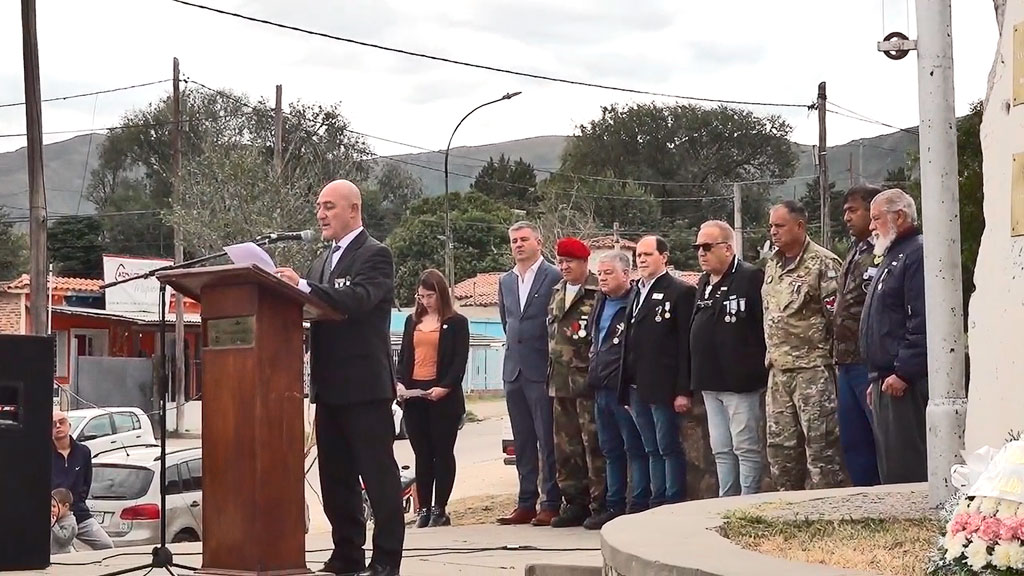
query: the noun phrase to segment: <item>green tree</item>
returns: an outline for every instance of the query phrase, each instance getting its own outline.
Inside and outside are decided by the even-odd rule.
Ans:
[[[563,153],[561,172],[580,175],[611,174],[616,178],[634,180],[661,203],[662,227],[681,224],[688,228],[695,228],[708,218],[731,219],[732,207],[728,200],[708,204],[702,199],[732,196],[731,182],[754,181],[789,178],[794,171],[797,157],[789,140],[792,128],[780,115],[760,116],[741,108],[722,106],[710,108],[695,105],[651,103],[603,107],[601,117],[580,128]],[[754,204],[767,201],[767,187],[754,186],[744,192],[744,202]]]
[[[984,108],[983,102],[980,100],[973,103],[968,114],[958,120],[957,131],[959,187],[959,201],[961,232],[961,255],[963,280],[964,316],[965,326],[967,326],[968,304],[975,289],[974,274],[982,236],[985,226],[984,210],[983,159],[980,136],[980,130]]]
[[[423,186],[421,180],[395,162],[385,161],[378,165],[370,185],[363,189],[363,212],[365,224],[369,232],[379,240],[386,241],[410,206],[423,196]]]
[[[515,216],[509,208],[479,193],[450,193],[449,201],[456,283],[480,273],[506,269],[510,264],[507,227],[513,223]],[[444,272],[445,238],[444,197],[422,198],[413,204],[389,238],[388,243],[393,252],[396,265],[396,299],[405,306],[413,301],[416,282],[423,271],[431,267]]]
[[[54,219],[49,227],[47,238],[48,250],[56,273],[61,275],[91,278],[102,278],[103,274],[102,258],[105,248],[102,223],[97,216],[71,216]]]
[[[836,190],[836,184],[833,180],[829,185],[829,233],[831,241],[827,248],[843,258],[850,244],[846,227],[843,217],[843,198],[846,190]],[[808,213],[808,232],[812,239],[820,244],[821,240],[821,196],[819,183],[820,179],[816,177],[807,183],[805,190],[799,201]]]
[[[532,165],[520,158],[513,162],[502,153],[496,162],[492,156],[488,161],[479,171],[470,189],[499,202],[513,209],[528,210],[534,209],[539,199],[536,191],[537,183],[536,173]]]
[[[13,279],[24,273],[27,273],[29,251],[27,235],[16,230],[10,214],[6,208],[0,206],[0,282]]]

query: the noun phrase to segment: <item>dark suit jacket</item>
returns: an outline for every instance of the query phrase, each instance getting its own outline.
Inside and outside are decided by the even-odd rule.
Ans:
[[[556,268],[543,259],[535,275],[524,309],[520,312],[518,278],[514,270],[507,271],[499,280],[498,305],[503,328],[506,335],[506,349],[503,364],[503,380],[508,383],[516,379],[521,373],[527,381],[545,383],[547,378],[548,358],[547,308],[555,286],[563,278]]]
[[[330,254],[329,249],[314,261],[305,277],[314,295],[346,318],[339,321],[313,321],[310,330],[310,398],[313,403],[344,405],[395,399],[390,337],[390,321],[394,298],[394,267],[391,250],[362,230],[341,254],[326,283],[320,283],[321,273]]]
[[[464,411],[464,394],[462,383],[467,368],[470,344],[469,322],[465,316],[457,313],[442,322],[438,344],[436,385],[451,390],[439,403],[451,404],[454,409],[460,408]],[[415,326],[413,317],[411,313],[406,320],[398,362],[397,381],[408,387],[412,379],[415,358],[414,337]]]
[[[633,315],[634,306],[641,293],[637,285],[627,307],[623,361],[618,390],[619,402],[628,405],[630,388],[635,386],[642,402],[653,404],[671,404],[677,396],[692,396],[690,378],[689,328],[695,302],[696,289],[666,272],[654,281],[638,311]]]

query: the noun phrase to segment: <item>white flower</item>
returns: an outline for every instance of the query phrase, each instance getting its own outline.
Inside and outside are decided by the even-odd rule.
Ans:
[[[996,567],[1002,569],[1006,569],[1010,567],[1012,563],[1011,554],[1011,549],[1009,544],[1000,543],[995,546],[992,556],[992,564]]]
[[[1014,517],[1013,516],[1018,512],[1019,504],[1011,500],[1005,499],[1000,502],[996,517],[1001,519]]]
[[[1022,546],[1020,542],[1014,542],[1007,545],[1009,556],[1009,566],[1016,570],[1020,570],[1024,569],[1024,546]]]
[[[945,557],[947,561],[951,561],[963,554],[964,548],[967,542],[967,537],[965,533],[962,532],[952,536],[947,535],[944,541],[944,546],[947,550]]]
[[[969,512],[969,508],[970,502],[966,498],[962,498],[959,502],[956,508],[953,513],[953,516],[955,516]]]
[[[971,501],[969,505],[969,512],[976,512],[980,511],[982,498],[980,497],[974,497]]]
[[[981,499],[980,513],[984,516],[993,516],[999,508],[1000,500],[995,498],[986,497]]]
[[[970,567],[976,571],[981,569],[988,563],[990,559],[987,548],[987,543],[979,538],[973,541],[966,549],[967,562]]]
[[[1022,506],[1019,506],[1016,512],[1016,517],[1019,518],[1024,518],[1024,505],[1020,505]]]

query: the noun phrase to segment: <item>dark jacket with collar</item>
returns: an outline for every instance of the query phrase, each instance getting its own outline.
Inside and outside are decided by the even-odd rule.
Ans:
[[[467,367],[470,347],[470,335],[468,318],[456,312],[442,322],[439,334],[436,367],[436,386],[448,389],[452,391],[436,404],[448,406],[457,411],[465,412],[464,392],[462,386]],[[398,362],[397,381],[409,388],[412,381],[415,357],[414,337],[415,327],[414,315],[410,314],[406,319]]]
[[[838,291],[833,319],[833,359],[836,364],[862,364],[859,342],[859,327],[867,294],[881,258],[873,255],[873,242],[869,239],[859,242],[855,239],[846,256],[838,277]]]
[[[860,347],[870,373],[879,380],[894,374],[910,385],[925,383],[928,376],[925,310],[925,285],[923,255],[923,239],[919,230],[914,230],[897,238],[887,250],[869,289],[860,326]]]
[[[590,352],[590,361],[587,382],[588,387],[592,389],[609,389],[617,391],[620,378],[625,336],[625,322],[633,292],[636,288],[632,288],[625,294],[626,304],[613,315],[604,334],[597,334],[600,319],[604,313],[608,298],[605,294],[598,292],[596,299],[592,323],[595,331]]]
[[[641,402],[652,404],[672,404],[677,396],[692,396],[690,381],[689,329],[696,296],[695,288],[666,272],[654,280],[642,303],[637,307],[641,292],[638,284],[627,306],[623,360],[618,391],[619,403],[628,404],[630,388],[636,387]]]
[[[515,270],[510,270],[499,278],[498,305],[502,325],[506,335],[506,349],[503,361],[503,380],[507,383],[514,381],[521,374],[526,381],[546,383],[549,357],[547,322],[548,307],[554,288],[562,278],[557,268],[542,259],[536,273],[524,307],[520,310],[518,279]]]
[[[87,500],[91,489],[92,475],[92,454],[89,448],[70,437],[70,450],[66,458],[58,451],[55,445],[51,441],[52,456],[51,489],[64,488],[71,492],[73,499],[71,510],[79,524],[93,516],[88,507]]]
[[[394,304],[394,266],[391,250],[363,231],[357,234],[342,252],[326,281],[321,280],[325,265],[329,265],[330,249],[316,259],[305,276],[312,294],[345,318],[338,321],[313,321],[310,328],[310,402],[338,405],[347,405],[373,401],[394,400],[395,394],[390,338],[391,310]]]
[[[769,372],[765,366],[766,346],[764,335],[761,290],[764,278],[764,271],[734,256],[732,264],[716,284],[710,286],[710,273],[702,274],[696,288],[697,299],[690,331],[691,383],[694,391],[714,391],[744,393],[765,389]]]

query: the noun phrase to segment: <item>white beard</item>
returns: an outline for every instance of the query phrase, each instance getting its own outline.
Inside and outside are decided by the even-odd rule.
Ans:
[[[879,235],[877,232],[873,233],[874,244],[873,251],[874,255],[879,256],[883,256],[896,238],[896,234],[895,227],[890,228],[890,233],[884,236]]]

